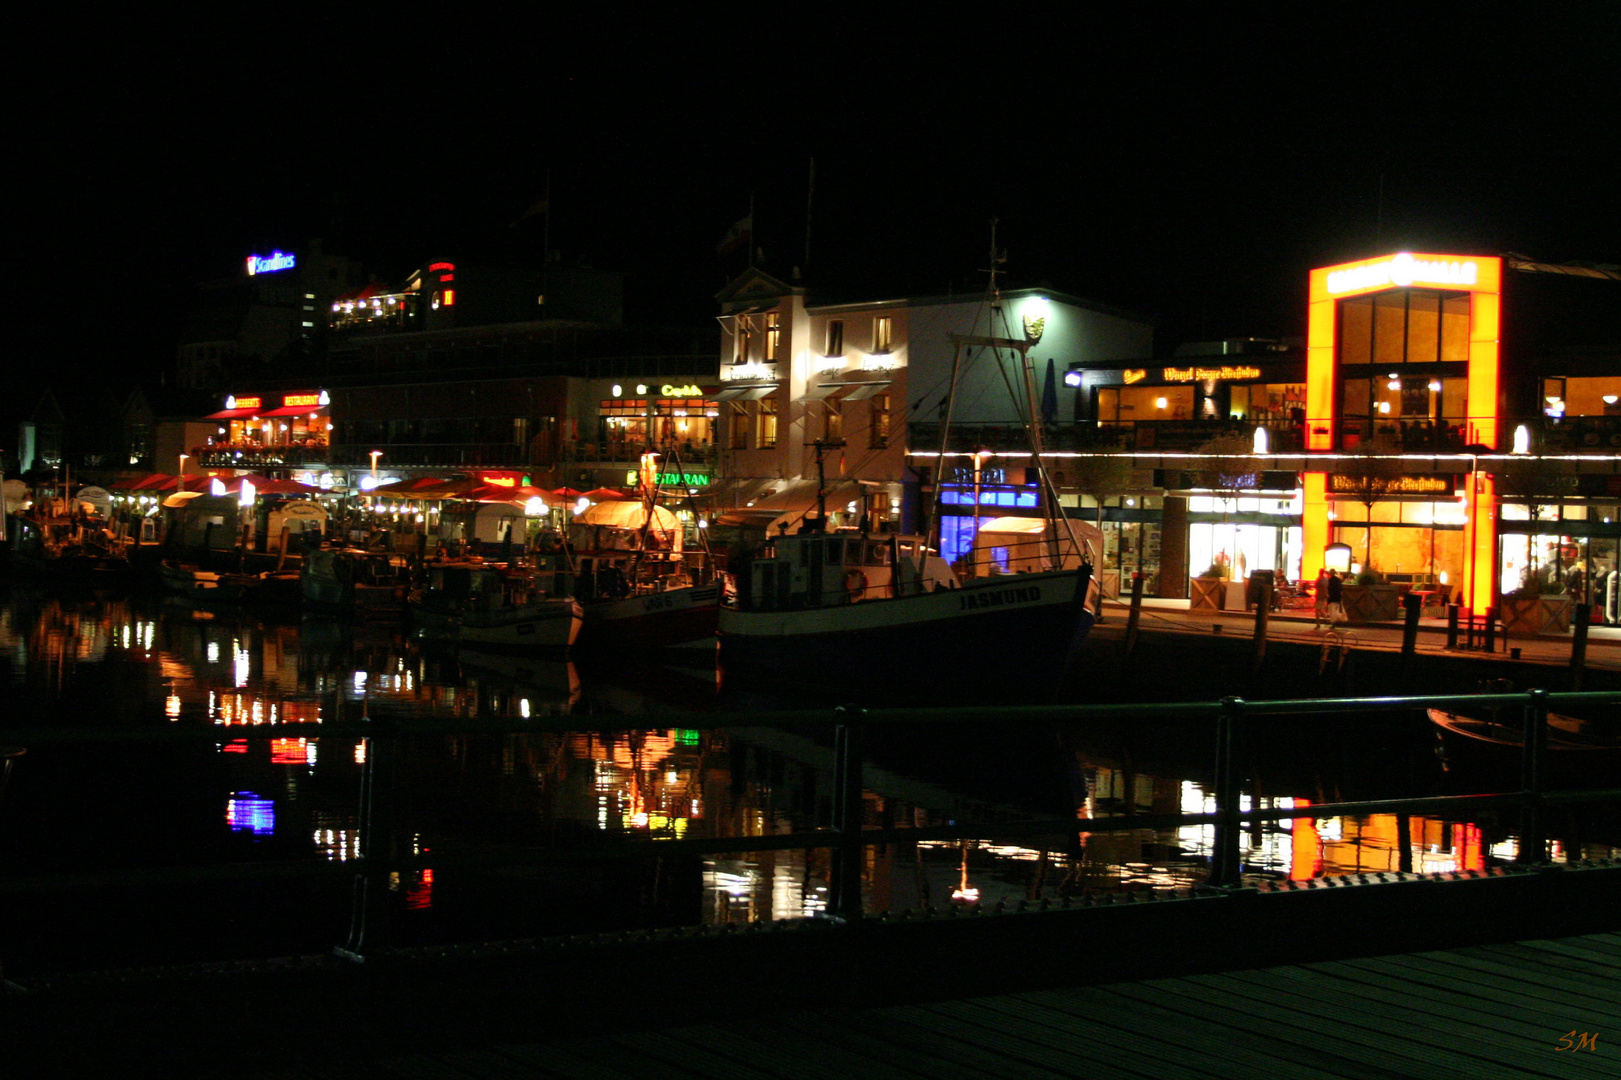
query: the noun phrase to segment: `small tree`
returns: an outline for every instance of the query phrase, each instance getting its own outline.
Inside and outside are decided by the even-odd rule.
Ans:
[[[1135,472],[1129,458],[1097,455],[1075,458],[1066,464],[1064,472],[1068,484],[1083,494],[1093,497],[1097,504],[1097,527],[1102,532],[1104,505],[1106,499],[1135,488]]]
[[[1528,541],[1526,580],[1515,585],[1541,591],[1538,581],[1536,544],[1533,538],[1537,533],[1536,525],[1544,505],[1551,503],[1557,507],[1574,488],[1575,478],[1554,463],[1541,456],[1514,456],[1501,464],[1493,476],[1499,496],[1525,500],[1531,526]],[[1555,582],[1562,580],[1565,572],[1562,559],[1555,550]],[[1504,592],[1513,591],[1513,587],[1504,582]]]

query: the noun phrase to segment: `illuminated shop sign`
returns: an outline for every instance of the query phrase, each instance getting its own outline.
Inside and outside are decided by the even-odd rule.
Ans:
[[[702,487],[710,482],[709,475],[700,473],[686,473],[664,472],[657,479],[657,485],[663,487]],[[626,474],[625,485],[633,487],[638,486],[643,482],[639,470],[629,470]]]
[[[1224,365],[1218,368],[1193,367],[1189,368],[1164,368],[1162,376],[1164,382],[1225,381],[1261,378],[1261,372],[1259,368],[1251,366],[1232,366]]]
[[[324,391],[313,393],[304,393],[284,395],[283,402],[283,408],[302,407],[310,407],[315,408],[327,406],[329,402],[329,395]]]
[[[663,384],[660,389],[661,396],[669,398],[698,398],[703,396],[703,391],[699,386],[690,384],[677,386],[669,384]]]
[[[1124,385],[1132,385],[1146,379],[1147,373],[1146,369],[1125,369],[1122,374],[1122,378]]]
[[[277,251],[268,257],[253,255],[247,257],[247,273],[251,276],[262,274],[282,271],[294,268],[296,264],[296,256],[291,253],[282,253]]]
[[[243,396],[231,396],[226,399],[225,408],[230,410],[241,409],[258,409],[262,407],[262,398],[258,396],[247,397]]]
[[[1370,492],[1379,497],[1404,495],[1453,496],[1456,491],[1456,479],[1453,475],[1439,474],[1405,475],[1374,478],[1331,472],[1328,476],[1328,491],[1332,494],[1366,497]]]
[[[429,265],[428,269],[430,272],[445,271],[454,271],[455,267],[453,263],[445,262],[437,262]]]
[[[1391,257],[1329,272],[1326,281],[1327,292],[1332,295],[1390,287],[1406,287],[1414,284],[1471,287],[1479,283],[1479,264],[1474,260],[1422,257],[1407,253],[1400,253]]]

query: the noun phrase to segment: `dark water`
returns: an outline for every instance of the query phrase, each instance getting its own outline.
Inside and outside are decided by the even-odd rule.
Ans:
[[[827,908],[827,851],[657,855],[660,839],[764,836],[832,825],[833,766],[827,731],[754,726],[700,731],[695,714],[831,707],[840,697],[725,686],[714,670],[541,660],[427,648],[399,626],[267,618],[195,608],[147,595],[62,594],[14,583],[0,592],[0,745],[8,728],[111,729],[160,739],[45,743],[19,757],[0,811],[1,948],[8,976],[140,964],[325,952],[349,940],[360,835],[364,758],[382,746],[354,738],[244,739],[254,724],[404,718],[444,725],[446,735],[409,739],[389,761],[388,833],[385,919],[371,921],[369,943],[419,944],[816,916]],[[877,731],[868,746],[864,808],[868,825],[1211,810],[1213,744],[1204,724],[1172,722],[1025,728],[956,724]],[[890,844],[869,852],[864,903],[872,911],[1047,899],[1101,892],[1185,887],[1203,880],[1212,837],[1202,826],[1060,838]],[[1516,762],[1494,748],[1453,747],[1443,763],[1433,729],[1420,717],[1367,716],[1350,725],[1279,721],[1249,738],[1246,806],[1501,790]],[[1516,854],[1512,820],[1449,821],[1376,815],[1269,824],[1246,835],[1245,870],[1258,876],[1298,878],[1370,870],[1476,868]],[[1569,822],[1556,839],[1555,857],[1616,854],[1604,827]],[[457,726],[491,719],[537,723],[567,716],[569,730],[457,735]],[[985,693],[1013,703],[1030,697],[1029,673],[989,669]],[[646,841],[650,858],[601,858],[606,844]],[[907,703],[937,704],[913,688]],[[1144,697],[1169,686],[1149,679]]]

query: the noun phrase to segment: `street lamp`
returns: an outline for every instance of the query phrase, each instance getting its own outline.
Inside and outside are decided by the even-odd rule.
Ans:
[[[184,453],[178,454],[178,464],[179,474],[177,478],[177,491],[184,489],[185,462],[189,459],[189,455]]]
[[[371,464],[371,476],[373,489],[377,486],[378,476],[378,460],[382,455],[382,451],[374,450],[369,453]]]

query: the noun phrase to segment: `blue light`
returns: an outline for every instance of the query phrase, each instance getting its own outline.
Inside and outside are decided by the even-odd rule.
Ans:
[[[1066,386],[1073,387],[1077,387],[1081,386],[1083,379],[1083,375],[1081,371],[1075,370],[1067,370],[1063,377],[1063,381]]]
[[[251,276],[259,274],[282,271],[294,268],[296,264],[296,256],[292,253],[282,253],[278,250],[268,257],[253,255],[247,256],[247,273]]]
[[[227,799],[226,812],[227,822],[232,831],[249,831],[256,837],[273,835],[275,827],[274,800],[259,797],[251,792],[239,792]]]

